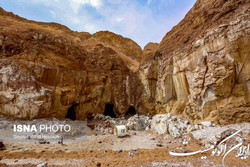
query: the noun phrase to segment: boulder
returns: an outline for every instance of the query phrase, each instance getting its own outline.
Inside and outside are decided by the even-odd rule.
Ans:
[[[168,121],[170,117],[170,114],[158,114],[152,117],[151,125],[151,129],[160,134],[168,133],[168,126],[169,122]]]
[[[160,134],[169,134],[174,137],[177,138],[182,136],[182,134],[187,133],[187,128],[190,124],[191,123],[187,120],[186,119],[175,116],[174,116],[171,114],[158,114],[154,116],[153,116],[151,124],[151,128],[156,132]]]
[[[137,131],[142,130],[146,130],[146,129],[148,130],[150,128],[151,120],[149,117],[143,115],[139,115],[137,114],[133,116],[128,119],[127,122],[126,126],[128,130],[133,130]]]

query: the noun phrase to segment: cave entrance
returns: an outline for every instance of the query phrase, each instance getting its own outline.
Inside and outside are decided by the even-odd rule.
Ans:
[[[112,103],[108,103],[105,105],[105,109],[104,114],[105,116],[109,116],[113,118],[116,118],[116,114],[114,112],[114,105]]]
[[[74,104],[68,108],[68,110],[67,114],[65,118],[72,119],[70,120],[75,120],[76,118],[76,114],[78,103]]]
[[[136,108],[135,110],[134,106],[130,106],[127,112],[126,111],[126,116],[133,115],[137,114],[136,113]]]

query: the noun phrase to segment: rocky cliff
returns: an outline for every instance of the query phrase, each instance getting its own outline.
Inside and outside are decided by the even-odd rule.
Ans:
[[[183,114],[191,120],[197,122],[204,120],[208,120],[223,123],[246,121],[250,121],[250,19],[250,5],[249,0],[198,0],[182,21],[169,32],[165,36],[152,56],[143,63],[140,68],[140,76],[145,90],[143,94],[144,102],[152,113],[166,113]]]
[[[134,41],[116,34],[106,31],[98,32],[92,35],[84,32],[74,32],[64,26],[54,23],[45,23],[30,21],[0,9],[0,106],[1,114],[11,117],[28,119],[44,117],[69,118],[83,119],[90,113],[105,113],[114,110],[117,116],[126,114],[129,110],[141,114],[171,113],[184,116],[194,122],[206,120],[222,123],[250,121],[250,22],[249,17],[250,9],[249,0],[198,0],[182,21],[169,32],[165,36],[159,44],[151,43],[145,46],[143,51]]]
[[[117,116],[125,114],[131,106],[138,108],[138,102],[142,91],[142,87],[137,73],[142,52],[141,48],[137,44],[131,40],[110,32],[99,32],[93,35],[84,32],[80,33],[69,30],[67,27],[53,23],[43,23],[30,21],[0,9],[0,114],[14,118],[21,118],[26,119],[46,117],[55,117],[61,119],[66,117],[74,119],[83,119],[90,113],[104,113],[105,107],[111,112],[113,108]]]

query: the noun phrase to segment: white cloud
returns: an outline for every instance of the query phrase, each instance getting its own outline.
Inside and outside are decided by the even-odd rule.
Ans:
[[[178,9],[177,14],[170,16],[166,14],[168,10],[168,4],[174,2],[174,0],[158,0],[160,1],[147,0],[145,6],[142,5],[134,0],[59,0],[31,0],[27,2],[26,0],[17,0],[21,1],[27,5],[32,3],[49,9],[49,16],[42,16],[45,18],[50,17],[50,22],[54,18],[56,22],[58,22],[67,26],[72,30],[83,31],[92,33],[103,30],[108,30],[126,37],[130,38],[136,42],[142,47],[146,45],[149,42],[159,42],[168,31],[181,20],[187,11],[191,6],[187,7],[187,9]],[[95,10],[91,10],[85,6],[89,5],[95,8]],[[153,10],[159,8],[159,10],[155,11]],[[189,2],[190,0],[184,0]]]
[[[70,5],[75,13],[77,14],[79,9],[81,6],[82,5],[90,5],[98,9],[99,8],[101,7],[102,3],[102,1],[100,0],[68,0],[70,1]]]
[[[87,4],[89,4],[94,7],[99,8],[101,6],[102,2],[101,0],[72,0],[70,1],[80,4],[84,4],[82,5]]]

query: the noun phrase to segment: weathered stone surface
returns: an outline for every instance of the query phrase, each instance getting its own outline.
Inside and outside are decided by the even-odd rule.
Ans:
[[[175,138],[183,136],[182,135],[182,134],[187,133],[187,128],[189,124],[190,124],[188,120],[184,119],[179,118],[181,117],[174,116],[171,114],[158,114],[154,116],[153,117],[151,123],[151,129],[160,134],[169,134]]]
[[[190,133],[193,135],[194,139],[199,140],[205,145],[208,144],[219,144],[220,141],[231,135],[240,129],[242,131],[232,138],[234,140],[239,137],[242,138],[246,139],[249,138],[250,130],[250,124],[248,123],[238,123],[236,124],[225,125],[219,126],[209,127],[205,127],[202,129],[197,129]],[[236,145],[236,143],[239,143],[238,141],[235,143],[234,142],[233,146]]]
[[[142,56],[143,54],[142,62],[149,59],[154,56],[154,53],[155,51],[159,45],[158,43],[149,42],[143,49]]]
[[[106,31],[98,32],[94,34],[74,32],[64,26],[54,23],[43,23],[30,21],[0,9],[0,113],[6,116],[18,118],[30,118],[50,117],[65,118],[69,110],[77,113],[70,115],[81,120],[91,113],[103,113],[107,103],[112,103],[117,116],[125,115],[131,105],[136,108],[136,113],[143,114],[159,114],[171,113],[185,116],[190,120],[196,123],[203,121],[210,121],[224,124],[232,122],[247,122],[250,118],[250,25],[249,17],[250,9],[249,2],[245,0],[198,0],[181,22],[165,35],[160,44],[150,43],[143,50],[133,41],[116,34]]]
[[[77,119],[83,119],[90,113],[103,113],[107,103],[112,103],[118,116],[126,113],[130,106],[134,106],[137,111],[139,108],[139,99],[142,89],[138,75],[136,72],[139,66],[139,62],[142,52],[139,46],[131,40],[109,32],[103,32],[97,33],[92,36],[87,33],[79,33],[71,31],[67,27],[52,23],[42,23],[27,20],[0,9],[0,110],[1,114],[9,117],[26,119],[48,117],[54,117],[62,119],[69,115]],[[120,45],[115,46],[116,41]],[[74,112],[76,113],[66,114],[69,112]]]
[[[38,167],[47,167],[47,163],[45,162],[46,163],[42,163],[38,165],[36,166]]]
[[[149,130],[150,128],[151,123],[151,119],[149,117],[142,115],[137,115],[137,114],[133,116],[128,119],[127,122],[126,126],[128,130],[133,130],[137,131],[142,130]]]
[[[125,38],[120,35],[107,31],[99,31],[91,36],[91,40],[92,39],[96,40],[108,46],[113,47],[126,55],[133,59],[140,60],[142,55],[142,50],[140,46],[135,42],[132,40],[128,38]]]
[[[170,117],[169,113],[168,115],[164,114],[158,114],[154,116],[153,116],[151,124],[152,129],[156,132],[160,134],[163,134],[168,132],[167,126],[168,128],[168,123],[167,121]]]
[[[249,17],[250,5],[244,0],[235,1],[231,0],[226,1],[220,0],[198,0],[182,21],[169,32],[168,32],[150,58],[145,60],[140,67],[140,76],[143,86],[144,84],[143,102],[148,109],[152,114],[159,113],[166,113],[183,114],[189,119],[198,123],[203,120],[208,121],[214,121],[222,124],[224,123],[249,121],[250,117],[250,91],[249,87],[250,79],[250,26]]]
[[[205,122],[201,122],[200,124],[208,127],[212,125],[211,121],[203,121]]]
[[[112,118],[108,116],[105,116],[101,114],[97,114],[94,116],[94,120],[98,120],[98,119],[103,121],[102,123],[95,126],[94,129],[105,133],[109,133],[113,129],[115,125],[125,125],[128,131],[129,130],[133,130],[137,131],[144,130],[149,130],[151,126],[151,120],[148,116],[135,114],[137,115],[132,116],[128,119],[122,118]]]
[[[102,114],[94,114],[93,120],[102,120],[102,122],[98,124],[95,124],[93,129],[97,131],[99,131],[105,134],[113,134],[113,132],[114,126],[119,125],[126,125],[128,123],[128,119],[127,121],[124,117],[118,118],[113,118],[109,116],[106,116]]]

